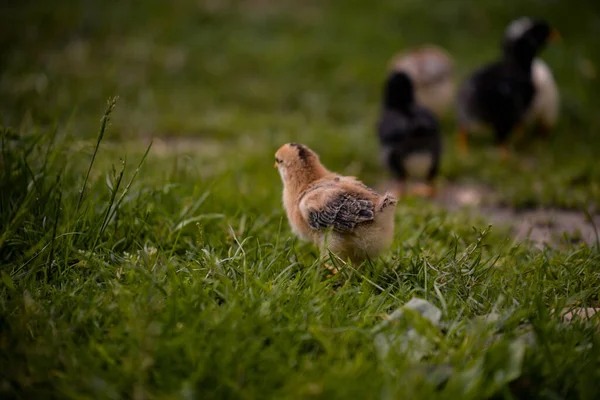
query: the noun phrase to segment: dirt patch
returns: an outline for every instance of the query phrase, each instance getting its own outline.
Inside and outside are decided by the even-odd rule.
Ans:
[[[600,216],[595,216],[591,222],[583,213],[569,210],[544,209],[521,211],[499,208],[485,208],[481,210],[483,215],[488,217],[491,223],[495,223],[509,225],[517,238],[521,240],[530,240],[537,248],[542,248],[548,245],[556,245],[569,242],[573,243],[584,242],[590,245],[596,244],[598,239],[595,226],[600,228]]]
[[[561,315],[562,313],[562,318],[564,322],[570,322],[576,319],[584,320],[584,321],[594,319],[598,324],[599,320],[596,316],[595,320],[594,317],[600,310],[600,308],[592,307],[582,308],[584,307],[578,307],[574,308],[567,308],[562,310]]]
[[[573,243],[584,242],[590,245],[598,244],[598,239],[596,227],[600,228],[600,215],[595,215],[590,219],[582,212],[570,210],[553,209],[518,210],[494,205],[494,193],[490,188],[479,185],[460,185],[448,184],[441,191],[436,201],[439,204],[450,210],[468,210],[480,218],[487,219],[490,223],[509,227],[518,240],[528,240],[539,249],[549,245],[560,245],[568,242]]]

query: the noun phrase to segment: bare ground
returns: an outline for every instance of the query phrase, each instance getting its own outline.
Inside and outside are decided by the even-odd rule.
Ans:
[[[549,245],[584,242],[590,245],[598,244],[598,233],[596,228],[600,227],[600,215],[595,215],[589,218],[581,211],[547,208],[520,210],[494,205],[493,198],[493,191],[489,188],[479,185],[469,185],[447,184],[440,193],[436,201],[439,204],[450,210],[468,210],[480,218],[488,219],[491,224],[497,224],[509,227],[518,240],[528,240],[539,249]]]

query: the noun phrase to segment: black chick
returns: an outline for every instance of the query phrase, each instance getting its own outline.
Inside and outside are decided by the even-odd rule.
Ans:
[[[404,190],[407,179],[425,179],[428,184],[423,190],[415,193],[429,197],[433,196],[435,192],[433,184],[438,172],[441,152],[441,138],[438,121],[432,112],[415,103],[414,88],[411,80],[405,72],[393,72],[387,79],[384,90],[383,109],[378,128],[382,161],[390,169],[397,181],[399,196]]]
[[[490,127],[494,131],[496,143],[501,146],[504,156],[508,155],[505,145],[510,133],[520,125],[533,100],[535,92],[531,71],[533,61],[539,51],[543,49],[551,36],[552,28],[543,20],[531,20],[531,24],[522,28],[521,34],[515,40],[503,42],[503,54],[500,60],[485,66],[475,72],[464,82],[459,91],[457,101],[457,108],[459,127],[459,148],[465,154],[467,150],[467,133],[480,124]]]

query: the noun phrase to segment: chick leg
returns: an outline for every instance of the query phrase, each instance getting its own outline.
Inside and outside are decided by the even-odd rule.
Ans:
[[[331,273],[325,277],[330,278],[339,273],[339,269],[335,266],[339,260],[337,256],[328,248],[327,244],[327,240],[328,239],[324,238],[321,244],[321,248],[320,263],[323,268],[327,269]]]
[[[325,264],[327,263],[323,264],[323,267],[330,271],[331,273],[327,275],[327,278],[330,278],[339,273],[339,270],[335,267],[329,264]]]
[[[496,143],[500,152],[500,157],[501,161],[505,162],[509,160],[511,156],[510,152],[507,146],[510,136],[511,130],[515,129],[519,129],[517,124],[517,127],[512,127],[505,124],[496,126],[495,130],[496,136]]]
[[[427,183],[415,187],[414,194],[430,199],[435,197],[436,193],[435,180],[438,174],[439,170],[439,162],[440,150],[438,147],[437,149],[433,149],[432,153],[433,163],[430,168],[426,177]]]
[[[463,156],[467,156],[469,152],[468,139],[468,133],[466,128],[462,127],[460,127],[457,134],[457,146],[459,153]]]

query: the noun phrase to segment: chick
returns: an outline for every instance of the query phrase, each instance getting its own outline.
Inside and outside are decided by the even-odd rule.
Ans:
[[[394,231],[394,215],[396,199],[388,194],[382,196],[353,177],[341,176],[326,169],[321,163],[317,154],[307,147],[296,143],[288,143],[279,148],[275,155],[275,166],[279,171],[283,184],[283,203],[292,231],[303,240],[312,242],[320,248],[322,255],[327,255],[327,249],[344,261],[349,260],[355,265],[360,264],[366,258],[374,258],[391,245]]]
[[[450,55],[444,50],[436,46],[426,45],[400,54],[395,57],[391,64],[391,72],[406,72],[414,83],[415,91],[415,96],[418,103],[430,110],[438,116],[444,115],[454,101],[455,89],[455,82],[453,68],[453,61]]]
[[[495,135],[496,142],[501,148],[505,157],[509,154],[505,146],[511,132],[520,126],[533,101],[535,90],[531,74],[533,61],[537,54],[553,36],[553,31],[546,21],[539,20],[532,20],[530,25],[523,28],[519,35],[515,35],[513,41],[505,42],[502,59],[483,67],[471,75],[460,88],[457,100],[457,110],[459,125],[459,148],[463,153],[467,153],[467,134],[481,124],[488,126],[492,129]]]
[[[435,192],[433,184],[438,172],[441,152],[441,138],[438,121],[432,112],[416,103],[412,81],[406,73],[400,72],[394,72],[387,79],[384,90],[383,108],[378,127],[378,134],[380,142],[382,162],[390,169],[396,179],[397,196],[405,192],[405,184],[407,179],[413,179],[426,180],[429,184],[417,193],[428,197],[433,196]]]
[[[559,92],[551,70],[547,64],[539,58],[535,58],[532,65],[532,79],[535,91],[534,98],[531,105],[524,118],[525,124],[530,125],[536,124],[540,134],[546,136],[556,124],[559,110]],[[505,32],[503,47],[509,47],[517,40],[523,36],[526,32],[534,23],[530,18],[524,17],[511,22]],[[553,35],[557,35],[555,30]]]
[[[551,70],[547,64],[542,59],[535,59],[533,64],[532,77],[535,89],[535,93],[533,103],[525,117],[525,124],[537,124],[538,131],[542,136],[547,137],[549,133],[554,127],[557,121],[560,107],[560,95]]]

